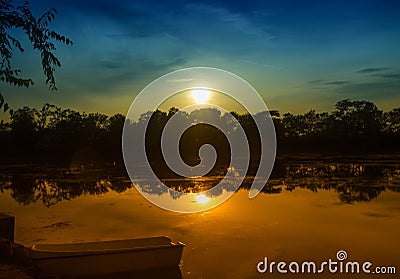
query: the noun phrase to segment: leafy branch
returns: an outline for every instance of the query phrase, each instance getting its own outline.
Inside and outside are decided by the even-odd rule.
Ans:
[[[57,13],[56,9],[51,9],[37,18],[32,14],[31,7],[28,1],[23,2],[23,4],[18,6],[13,6],[13,0],[0,0],[0,80],[13,86],[29,88],[28,87],[34,84],[33,79],[26,77],[21,77],[21,69],[15,69],[12,65],[12,60],[15,49],[22,53],[24,49],[21,43],[12,33],[13,30],[22,30],[30,42],[34,50],[40,52],[41,61],[43,72],[50,90],[57,90],[54,73],[57,67],[61,67],[61,61],[53,54],[56,49],[55,42],[62,43],[68,45],[74,44],[70,39],[49,28],[49,24],[54,21]],[[9,107],[0,92],[0,110],[3,106],[6,112]]]

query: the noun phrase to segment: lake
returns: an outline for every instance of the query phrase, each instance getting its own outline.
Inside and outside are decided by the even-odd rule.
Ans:
[[[277,270],[262,274],[257,271],[257,264],[266,257],[271,261],[299,262],[314,261],[318,264],[329,259],[337,260],[337,251],[347,251],[348,261],[371,262],[373,267],[396,267],[397,275],[400,271],[400,160],[391,158],[379,159],[373,158],[364,160],[331,161],[313,160],[296,160],[289,162],[278,162],[271,178],[261,194],[250,200],[246,183],[225,203],[209,211],[189,214],[171,212],[158,208],[142,197],[122,170],[110,168],[105,169],[40,167],[26,165],[4,166],[0,168],[0,212],[7,212],[16,216],[16,241],[28,246],[42,242],[58,243],[106,240],[164,235],[186,244],[179,271],[167,276],[190,278],[396,278],[396,275],[358,274],[330,274],[327,270],[320,274],[279,274]],[[176,181],[176,185],[191,190],[200,191],[216,178],[211,177],[206,180],[198,179]],[[208,203],[207,199],[198,203]]]

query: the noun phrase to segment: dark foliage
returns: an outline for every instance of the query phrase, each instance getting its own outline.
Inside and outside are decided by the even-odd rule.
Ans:
[[[12,32],[18,30],[22,31],[31,44],[32,48],[40,53],[41,61],[43,72],[46,78],[46,82],[51,90],[57,90],[54,74],[56,67],[60,67],[61,63],[54,53],[56,49],[55,42],[62,43],[68,45],[72,45],[72,41],[68,38],[60,34],[49,28],[49,24],[55,20],[56,10],[52,9],[46,12],[39,17],[35,17],[32,13],[31,8],[28,1],[24,1],[21,5],[16,6],[12,0],[0,0],[0,81],[18,87],[28,87],[34,84],[32,78],[25,78],[20,76],[22,70],[12,67],[12,60],[15,49],[20,52],[24,52],[24,48],[20,41]],[[5,102],[4,98],[0,93],[0,110],[3,106],[4,112],[9,109],[9,105]]]
[[[26,107],[15,110],[9,123],[0,122],[0,135],[1,161],[6,162],[46,162],[64,164],[96,164],[106,162],[121,162],[121,139],[122,129],[125,119],[123,115],[119,114],[109,117],[103,114],[97,113],[82,113],[69,109],[62,109],[53,105],[45,104],[42,109],[38,110]]]

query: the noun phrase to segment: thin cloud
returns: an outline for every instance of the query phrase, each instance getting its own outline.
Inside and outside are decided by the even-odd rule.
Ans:
[[[313,80],[308,82],[309,84],[320,85],[345,85],[351,83],[348,81],[342,80],[332,81],[328,81],[320,79],[321,80]]]
[[[398,90],[400,83],[398,80],[384,80],[381,82],[368,82],[364,83],[350,84],[335,88],[334,92],[341,94],[345,94],[352,97],[357,98],[374,97],[383,99],[391,97],[398,96]]]
[[[248,35],[266,39],[271,41],[274,36],[265,31],[263,27],[251,21],[249,17],[245,14],[241,13],[237,13],[231,12],[229,8],[224,6],[217,6],[201,3],[189,3],[185,5],[185,10],[191,14],[195,14],[208,15],[216,20],[215,24],[218,24],[218,21],[223,22],[229,25],[229,29],[232,29],[241,33],[244,35]],[[238,36],[238,34],[235,35]]]
[[[341,81],[330,81],[323,83],[326,85],[342,85],[350,83],[348,82],[350,81],[345,81],[339,80]]]
[[[391,69],[388,67],[381,67],[377,68],[365,68],[358,71],[356,73],[364,74],[368,74],[373,73],[385,71]]]
[[[394,79],[400,79],[400,74],[377,74],[373,75],[373,76],[385,78]]]

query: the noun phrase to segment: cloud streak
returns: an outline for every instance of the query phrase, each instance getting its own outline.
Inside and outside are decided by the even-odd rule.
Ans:
[[[380,72],[385,71],[391,69],[388,67],[381,67],[377,68],[365,68],[358,71],[355,73],[364,74],[368,74]]]
[[[338,86],[345,85],[350,83],[349,81],[343,80],[329,81],[323,80],[319,79],[321,80],[312,80],[308,82],[309,84],[318,85],[327,85]]]
[[[349,84],[349,81],[340,80],[338,81],[330,81],[323,83],[326,85],[340,85]]]
[[[386,81],[379,81],[373,82],[371,81],[363,83],[356,83],[350,84],[335,88],[334,92],[342,95],[349,96],[356,98],[362,98],[369,97],[367,98],[373,97],[379,99],[384,99],[388,97],[393,97],[398,96],[398,90],[400,87],[400,82],[396,80],[390,80]]]
[[[384,78],[391,79],[400,79],[400,74],[374,74],[373,76]]]

